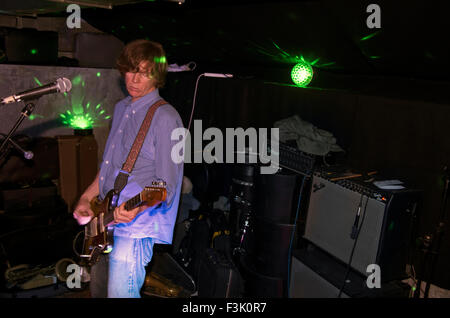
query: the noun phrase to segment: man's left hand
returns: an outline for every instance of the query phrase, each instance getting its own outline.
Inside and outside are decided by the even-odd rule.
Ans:
[[[114,213],[114,222],[117,223],[128,223],[132,221],[136,216],[136,215],[145,210],[148,206],[143,205],[135,208],[131,210],[126,210],[125,207],[125,202],[120,205],[120,206],[115,208]]]

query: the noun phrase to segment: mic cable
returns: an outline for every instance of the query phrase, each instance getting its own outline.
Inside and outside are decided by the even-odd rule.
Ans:
[[[366,216],[366,212],[367,206],[369,200],[368,196],[364,207],[363,216],[361,221],[361,225],[357,229],[355,238],[350,255],[343,281],[341,287],[339,291],[338,298],[340,298],[350,273],[350,268],[354,253],[359,236],[362,227]],[[362,199],[364,195],[363,193],[361,196],[360,203],[362,203]]]

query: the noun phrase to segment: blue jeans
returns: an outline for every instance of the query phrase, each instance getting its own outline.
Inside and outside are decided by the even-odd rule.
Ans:
[[[103,297],[102,295],[112,298],[140,298],[140,291],[145,281],[146,271],[146,266],[152,260],[154,241],[152,238],[146,238],[138,239],[114,236],[114,247],[106,261],[101,261],[91,269],[91,293],[93,297]],[[108,271],[108,278],[102,277]],[[107,281],[107,295],[106,290],[105,281]]]

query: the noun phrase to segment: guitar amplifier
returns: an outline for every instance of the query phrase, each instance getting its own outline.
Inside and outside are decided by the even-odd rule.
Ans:
[[[412,222],[421,191],[409,189],[395,190],[382,190],[371,184],[360,181],[345,179],[333,181],[315,172],[311,185],[311,191],[304,235],[305,239],[346,264],[349,263],[353,246],[354,251],[350,265],[352,269],[365,275],[368,264],[376,264],[380,266],[382,282],[403,278],[405,274],[408,250],[411,239]],[[355,223],[358,223],[359,233],[356,239],[352,238],[352,229]],[[360,206],[360,217],[356,216]]]

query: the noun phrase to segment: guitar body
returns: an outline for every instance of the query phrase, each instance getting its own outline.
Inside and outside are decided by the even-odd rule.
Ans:
[[[111,189],[102,201],[97,198],[92,199],[90,203],[91,209],[94,213],[94,217],[85,227],[85,237],[81,257],[88,261],[91,265],[98,260],[98,256],[102,253],[107,253],[112,250],[113,241],[112,243],[113,235],[109,235],[107,227],[104,226],[104,216],[110,211],[114,212],[113,202],[114,191]]]
[[[114,211],[117,206],[118,197],[111,189],[102,201],[97,198],[92,199],[90,203],[91,209],[95,214],[89,223],[85,225],[84,236],[83,250],[80,256],[90,267],[97,261],[100,254],[105,254],[111,252],[113,248],[113,230],[108,228],[114,221]],[[153,182],[151,187],[145,187],[142,192],[125,203],[125,209],[130,210],[143,204],[149,207],[153,206],[165,201],[167,194],[164,182]]]

